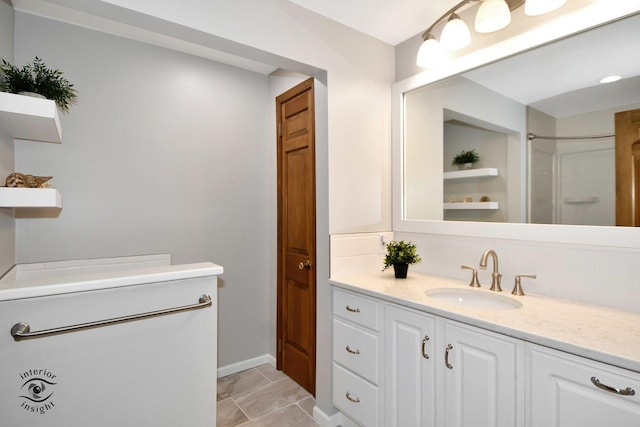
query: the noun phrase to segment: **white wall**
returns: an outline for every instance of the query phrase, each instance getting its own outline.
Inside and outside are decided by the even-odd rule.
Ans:
[[[14,265],[15,261],[15,222],[11,208],[0,208],[0,276]],[[0,0],[0,57],[10,62],[13,62],[13,26],[14,13],[12,7],[5,0]],[[4,182],[7,176],[14,171],[14,146],[13,139],[8,136],[4,131],[0,130],[0,185],[4,185]]]
[[[173,263],[213,261],[226,267],[219,288],[219,366],[267,354],[269,346],[269,282],[270,166],[268,161],[274,148],[268,137],[273,126],[267,113],[271,105],[268,77],[205,60],[16,11],[15,58],[21,64],[39,55],[51,66],[62,69],[78,90],[79,102],[61,117],[64,138],[62,145],[27,142],[16,142],[16,169],[28,173],[54,176],[52,182],[63,194],[63,208],[58,218],[17,219],[17,258],[19,263],[170,252]]]

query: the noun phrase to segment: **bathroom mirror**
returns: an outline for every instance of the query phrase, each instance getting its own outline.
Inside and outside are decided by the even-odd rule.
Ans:
[[[640,108],[640,56],[629,53],[629,46],[640,46],[640,13],[578,34],[404,93],[403,166],[403,219],[409,221],[427,220],[590,225],[615,226],[615,162],[614,113]],[[474,149],[481,158],[471,169],[459,170],[452,162],[454,155]],[[621,75],[623,79],[602,85],[598,80],[611,75]]]
[[[521,241],[619,247],[624,248],[640,248],[640,228],[606,226],[546,224],[528,224],[529,208],[526,197],[531,192],[527,167],[531,143],[528,141],[527,106],[530,102],[517,101],[505,95],[499,99],[498,104],[519,103],[518,113],[506,112],[501,122],[496,122],[489,115],[490,103],[484,103],[484,116],[470,110],[462,110],[456,106],[442,105],[439,124],[433,127],[423,126],[418,128],[416,144],[405,145],[406,125],[412,115],[428,122],[430,104],[422,105],[423,111],[412,110],[411,103],[418,103],[421,91],[453,89],[457,94],[448,94],[447,99],[463,98],[464,88],[455,85],[457,79],[469,84],[477,84],[463,75],[475,78],[485,70],[482,66],[508,58],[504,63],[517,62],[521,52],[533,52],[540,46],[557,46],[560,59],[568,53],[562,51],[562,45],[574,37],[596,31],[605,31],[620,24],[630,26],[622,39],[625,46],[634,46],[630,39],[639,35],[638,6],[624,2],[581,6],[540,27],[531,27],[514,32],[498,43],[488,43],[436,69],[430,69],[394,84],[393,91],[392,149],[393,197],[393,229],[400,232],[411,232],[485,239],[516,239]],[[445,156],[443,142],[446,122],[454,126],[465,126],[475,140],[485,138],[473,136],[474,131],[503,133],[502,139],[508,140],[510,150],[503,157],[509,168],[501,173],[514,196],[507,201],[507,217],[500,222],[489,220],[444,220],[444,188],[443,173],[452,161]],[[597,51],[599,41],[589,47],[592,51],[577,56],[594,58],[596,65],[621,65],[607,60]],[[561,79],[559,73],[552,78],[547,88],[558,86],[567,80],[576,83],[579,77],[575,75]],[[518,78],[525,75],[514,70],[511,76],[523,89],[539,80],[526,81]],[[546,64],[539,62],[532,67],[547,65],[558,72],[565,68],[556,62]],[[595,132],[585,126],[579,133],[589,135]],[[478,169],[492,168],[492,164],[481,164]],[[628,54],[625,61],[639,59]],[[490,176],[478,178],[482,180],[496,179]],[[589,86],[582,83],[573,90]],[[437,98],[422,93],[423,97]],[[553,98],[552,93],[543,98]],[[482,90],[494,90],[483,86]]]

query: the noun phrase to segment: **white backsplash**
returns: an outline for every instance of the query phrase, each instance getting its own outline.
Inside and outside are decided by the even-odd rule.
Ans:
[[[477,268],[482,254],[487,249],[495,249],[499,260],[499,271],[503,274],[502,287],[506,292],[511,292],[516,274],[537,274],[537,279],[522,278],[523,291],[527,292],[620,308],[640,312],[640,249],[612,248],[583,245],[546,244],[538,242],[498,239],[490,239],[415,233],[398,232],[394,233],[369,233],[331,236],[331,277],[382,269],[384,253],[381,242],[381,235],[394,236],[396,240],[413,241],[417,246],[423,263],[410,266],[411,271],[469,281],[472,272],[459,268],[462,264]],[[481,286],[490,286],[492,265],[490,260],[487,270],[478,269]]]

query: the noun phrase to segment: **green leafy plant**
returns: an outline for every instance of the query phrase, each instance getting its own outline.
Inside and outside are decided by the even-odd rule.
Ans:
[[[462,165],[468,163],[474,163],[479,162],[480,158],[477,152],[473,149],[469,151],[463,150],[453,158],[452,165]]]
[[[386,246],[387,250],[384,261],[384,266],[383,271],[395,264],[415,264],[422,261],[421,257],[417,254],[416,249],[417,249],[415,244],[411,242],[399,241],[392,241]]]
[[[68,112],[69,106],[77,101],[77,92],[64,76],[61,70],[48,68],[41,58],[35,57],[33,62],[20,68],[3,59],[0,67],[0,71],[2,75],[2,81],[0,81],[0,90],[11,93],[30,92],[39,94],[55,102],[61,111]]]

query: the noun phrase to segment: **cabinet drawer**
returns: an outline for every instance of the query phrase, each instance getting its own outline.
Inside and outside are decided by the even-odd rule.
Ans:
[[[529,378],[528,426],[537,427],[567,427],[578,426],[585,427],[611,425],[618,427],[636,427],[640,425],[640,374],[547,348],[531,345],[528,352],[529,360],[528,374]]]
[[[379,425],[378,402],[378,388],[352,373],[334,363],[333,368],[333,395],[334,405],[352,418],[361,425],[368,427],[374,427]]]
[[[376,301],[359,295],[334,288],[333,297],[333,310],[334,314],[350,321],[369,328],[378,332],[379,328],[380,303]]]
[[[378,369],[379,365],[378,350],[378,337],[359,328],[350,325],[338,319],[334,319],[333,324],[333,359],[343,366],[367,379],[375,384],[378,384]]]

